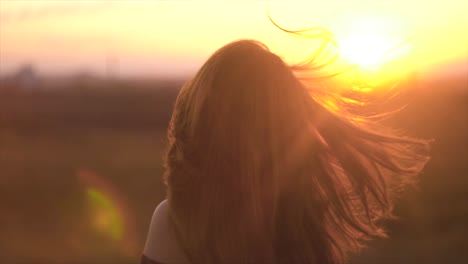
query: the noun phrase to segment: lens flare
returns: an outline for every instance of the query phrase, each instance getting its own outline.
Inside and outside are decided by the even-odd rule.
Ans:
[[[78,178],[85,190],[85,194],[89,208],[91,217],[90,222],[91,226],[95,229],[97,233],[109,238],[110,242],[115,243],[120,247],[123,253],[127,256],[133,257],[138,255],[138,248],[133,215],[130,210],[127,202],[125,198],[112,183],[105,178],[90,170],[84,169],[78,170]]]
[[[103,193],[98,190],[94,188],[90,188],[86,190],[86,194],[94,216],[94,225],[96,229],[110,237],[115,240],[121,240],[123,237],[123,222],[118,210],[111,199]]]

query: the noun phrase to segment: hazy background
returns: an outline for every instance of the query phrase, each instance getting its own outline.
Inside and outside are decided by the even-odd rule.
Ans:
[[[174,101],[181,86],[216,49],[231,41],[242,38],[253,38],[263,42],[288,62],[296,62],[310,55],[317,46],[316,42],[291,37],[274,27],[266,16],[267,1],[38,1],[0,0],[0,263],[136,263],[140,257],[152,211],[165,195],[162,180],[162,154],[166,145],[165,132]],[[353,261],[357,263],[468,263],[468,52],[468,2],[464,1],[304,1],[269,1],[270,15],[285,28],[294,29],[316,26],[326,27],[336,35],[344,62],[360,64],[362,70],[384,79],[402,79],[401,89],[407,91],[408,107],[387,122],[391,125],[404,129],[414,136],[435,139],[433,157],[421,178],[420,189],[407,192],[395,208],[402,220],[389,223],[391,239],[377,241]],[[381,55],[409,38],[414,39],[392,53]]]

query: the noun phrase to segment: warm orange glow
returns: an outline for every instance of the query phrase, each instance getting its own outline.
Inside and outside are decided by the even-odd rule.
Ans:
[[[439,64],[468,59],[468,38],[467,34],[468,18],[464,11],[468,9],[468,1],[368,1],[364,0],[334,1],[114,1],[26,1],[16,0],[12,1],[1,1],[0,16],[0,44],[1,72],[8,72],[17,69],[21,64],[32,62],[45,72],[65,72],[80,69],[88,69],[101,74],[104,70],[107,55],[118,56],[122,74],[152,74],[159,72],[163,75],[182,70],[195,71],[207,57],[222,45],[239,38],[253,38],[263,42],[288,61],[300,60],[302,56],[311,54],[313,47],[305,47],[274,27],[266,18],[266,3],[269,2],[271,15],[278,23],[287,28],[296,29],[313,26],[325,27],[336,35],[344,58],[369,70],[378,69],[383,64],[410,56],[404,66],[412,65],[423,70]],[[417,36],[410,44],[386,55],[381,54],[413,36]]]
[[[346,57],[348,57],[351,61],[364,66],[368,66],[380,63],[384,60],[383,55],[382,56],[384,50],[383,48],[388,41],[381,37],[375,36],[360,35],[356,35],[354,38],[350,38],[347,43],[345,42],[342,43],[342,54]]]
[[[398,36],[389,31],[388,28],[394,26],[391,20],[373,19],[362,19],[353,27],[349,31],[339,42],[342,57],[348,60],[352,63],[358,64],[367,69],[376,69],[378,65],[389,61],[408,52],[409,46],[410,43],[401,47],[397,47],[399,41],[402,42],[405,36]],[[396,50],[391,50],[396,47]]]
[[[384,88],[377,85],[392,79],[398,79],[402,76],[415,71],[414,43],[405,24],[398,17],[386,16],[374,16],[357,17],[347,25],[349,29],[345,34],[339,35],[337,40],[340,47],[340,55],[345,64],[354,65],[359,66],[348,75],[346,79],[354,83],[349,88],[355,91],[366,93],[374,92],[377,87]]]

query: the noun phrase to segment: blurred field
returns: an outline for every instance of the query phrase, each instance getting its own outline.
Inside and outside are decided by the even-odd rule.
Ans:
[[[162,156],[166,143],[165,132],[175,98],[182,82],[109,82],[97,86],[69,83],[67,89],[16,89],[3,83],[0,92],[0,263],[136,263],[141,252],[152,212],[165,195],[162,180]],[[420,190],[410,190],[398,204],[397,212],[402,217],[401,221],[389,223],[391,239],[374,242],[371,247],[355,259],[353,263],[468,263],[468,85],[466,80],[450,80],[430,84],[413,92],[411,105],[392,119],[390,123],[406,130],[414,136],[436,139],[432,149],[433,157],[421,179]],[[90,195],[89,189],[103,194],[99,198]]]

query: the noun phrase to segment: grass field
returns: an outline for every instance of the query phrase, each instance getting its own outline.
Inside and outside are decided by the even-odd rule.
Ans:
[[[163,83],[146,85],[127,83],[106,87],[76,87],[50,90],[42,89],[24,91],[6,87],[0,89],[0,263],[136,263],[141,252],[152,212],[165,195],[162,180],[162,154],[166,145],[165,132],[179,84]],[[436,139],[432,149],[433,157],[420,181],[420,190],[411,190],[403,196],[396,209],[402,220],[389,223],[391,238],[370,244],[370,248],[354,259],[353,263],[468,263],[468,96],[468,87],[465,81],[438,82],[415,92],[410,106],[395,116],[390,122],[416,136]],[[465,88],[465,93],[453,86]]]

